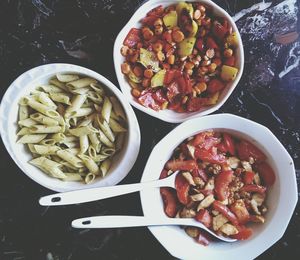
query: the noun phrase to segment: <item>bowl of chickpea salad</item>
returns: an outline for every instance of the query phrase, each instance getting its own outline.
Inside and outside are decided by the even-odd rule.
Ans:
[[[191,1],[187,2],[166,0],[164,1],[150,1],[141,6],[122,30],[116,39],[114,47],[114,60],[117,77],[122,91],[133,106],[150,115],[167,122],[178,123],[188,119],[209,114],[220,108],[228,98],[240,80],[243,71],[244,59],[243,45],[237,28],[231,17],[221,8],[210,1]]]
[[[194,227],[178,226],[167,226],[149,227],[149,229],[161,244],[175,257],[179,259],[236,259],[254,259],[270,247],[283,236],[294,211],[298,199],[297,184],[293,160],[284,147],[269,129],[255,122],[230,114],[218,114],[191,119],[179,125],[160,141],[153,149],[146,164],[141,181],[144,182],[156,179],[162,179],[175,173],[175,189],[166,187],[155,189],[144,190],[140,192],[142,208],[145,216],[153,219],[168,218],[190,218],[201,223],[218,234],[237,239],[235,243],[228,243],[215,239],[203,230]]]

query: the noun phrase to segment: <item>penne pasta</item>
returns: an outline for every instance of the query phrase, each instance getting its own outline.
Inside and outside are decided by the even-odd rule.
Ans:
[[[87,87],[89,87],[90,84],[95,83],[98,81],[92,78],[86,77],[84,78],[83,78],[67,83],[67,87],[71,89],[77,89]]]
[[[38,143],[43,140],[46,136],[46,134],[28,134],[23,136],[16,142],[19,143],[27,144],[30,143]]]
[[[48,107],[54,108],[55,109],[57,108],[56,104],[52,101],[48,95],[49,94],[47,94],[43,92],[41,92],[38,96],[38,101],[43,104],[47,106]]]
[[[102,120],[100,119],[98,115],[97,120],[98,124],[100,128],[106,136],[111,142],[114,142],[115,140],[115,136],[111,130],[108,123],[106,122],[108,121]]]
[[[107,157],[112,156],[114,154],[116,150],[113,148],[104,147],[101,151],[101,154]]]
[[[81,160],[77,157],[71,153],[65,150],[60,150],[56,152],[57,157],[58,156],[64,160],[68,162],[77,168],[79,168],[83,166],[83,164]]]
[[[78,75],[70,74],[56,74],[56,77],[58,81],[66,83],[67,82],[69,82],[74,81],[79,79],[79,76]]]
[[[61,130],[61,126],[55,126],[39,125],[35,125],[29,128],[31,133],[39,133],[41,134],[48,133],[46,134],[51,133],[59,133]]]
[[[105,97],[103,105],[101,112],[102,118],[108,122],[109,122],[110,117],[112,109],[112,104],[109,99],[108,97]]]
[[[58,121],[52,118],[46,116],[40,113],[33,113],[35,114],[31,114],[30,117],[31,119],[44,125],[52,126],[56,126],[60,123]]]
[[[80,153],[83,154],[88,150],[89,144],[89,140],[87,135],[83,135],[79,137],[80,149]]]
[[[37,88],[40,89],[47,93],[63,93],[63,89],[58,87],[54,85],[43,85]]]
[[[56,102],[62,103],[67,105],[71,105],[70,98],[70,96],[64,93],[50,93],[52,92],[49,93],[52,100]]]
[[[88,91],[87,93],[87,97],[95,103],[97,104],[101,104],[103,101],[103,100],[102,96],[98,93],[97,93],[94,91]]]
[[[27,105],[20,105],[19,108],[19,119],[20,121],[23,120],[27,119],[29,116],[29,110]]]
[[[57,118],[59,117],[59,113],[55,110],[47,106],[32,99],[30,99],[28,98],[26,102],[27,102],[28,106],[32,107],[35,110],[43,114],[52,118]]]
[[[90,86],[93,90],[102,96],[105,95],[105,91],[104,89],[100,84],[96,83],[91,83]]]
[[[118,123],[115,119],[111,118],[110,117],[109,126],[111,127],[112,131],[116,133],[125,132],[127,131],[122,125]]]
[[[79,154],[78,157],[81,158],[84,164],[88,169],[90,172],[96,175],[100,174],[99,173],[99,168],[98,166],[93,159],[88,156],[83,154]]]
[[[74,117],[82,117],[87,116],[93,113],[95,111],[91,108],[79,108],[81,109],[77,109],[76,111],[71,112],[71,116]]]
[[[66,181],[81,181],[82,179],[81,175],[77,173],[71,173],[67,172],[69,173],[64,172],[64,175],[67,176],[63,179],[61,180]]]
[[[109,147],[114,147],[114,145],[106,136],[100,129],[99,131],[99,138],[102,143]]]
[[[89,184],[93,182],[96,177],[96,175],[92,173],[88,173],[85,177],[84,182],[87,184]]]
[[[110,159],[106,159],[106,160],[102,162],[100,166],[100,170],[102,174],[102,177],[105,177],[107,174],[109,170],[111,165],[111,161]]]
[[[98,130],[90,125],[88,126],[80,127],[72,129],[70,129],[68,130],[70,134],[71,134],[75,136],[79,137],[83,135],[88,135],[93,133],[97,133],[98,131]]]
[[[59,81],[57,78],[53,78],[52,80],[51,78],[49,82],[59,88],[63,91],[69,92],[68,91],[68,89],[64,83]]]
[[[55,145],[57,142],[53,139],[45,139],[40,142],[38,142],[42,145]]]
[[[56,154],[57,151],[61,149],[60,147],[51,145],[34,145],[34,148],[37,154],[44,155],[49,155]]]
[[[111,95],[110,100],[112,104],[113,110],[116,115],[124,119],[126,119],[126,118],[123,108],[122,108],[120,103],[117,99],[116,97],[112,96]]]
[[[49,137],[54,140],[55,140],[55,142],[59,143],[63,142],[66,138],[66,136],[62,133],[56,133],[54,134],[53,134]]]
[[[27,119],[21,120],[18,122],[19,126],[30,127],[38,123],[30,118],[25,118]]]
[[[70,117],[72,112],[74,112],[80,108],[86,99],[88,97],[85,95],[75,95],[72,99],[71,105],[66,109],[65,113],[65,117]]]
[[[88,136],[90,140],[92,145],[96,151],[98,153],[100,150],[101,145],[100,142],[99,138],[98,138],[96,133],[92,133],[88,135]]]

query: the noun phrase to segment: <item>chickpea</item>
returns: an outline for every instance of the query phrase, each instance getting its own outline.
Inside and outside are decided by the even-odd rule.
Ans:
[[[140,66],[136,66],[133,68],[133,72],[137,77],[141,77],[143,75],[143,71],[141,67]]]
[[[167,59],[168,63],[171,65],[173,65],[175,61],[175,55],[171,54],[173,55],[170,55]]]
[[[214,57],[215,53],[214,49],[211,48],[206,51],[206,56],[210,59],[212,59]]]
[[[189,70],[194,68],[194,66],[195,66],[193,62],[188,62],[185,64],[185,68]]]
[[[208,68],[206,67],[200,67],[198,70],[198,75],[201,76],[205,75],[208,71]]]
[[[163,61],[165,60],[165,55],[162,51],[158,51],[156,55],[157,55],[158,60],[162,62]]]
[[[217,68],[217,64],[215,63],[211,63],[208,67],[208,71],[211,73],[215,72],[216,68]]]
[[[137,62],[139,57],[139,53],[137,52],[133,54],[130,58],[130,62],[135,63]]]
[[[123,74],[128,74],[130,71],[130,65],[127,63],[125,62],[121,64],[121,70]]]
[[[154,35],[153,31],[150,31],[152,30],[148,27],[144,27],[142,30],[142,34],[144,39],[146,40],[150,40]]]
[[[144,78],[142,81],[142,85],[144,88],[148,88],[150,86],[151,80],[148,78]]]
[[[162,43],[158,42],[155,42],[152,46],[153,50],[156,52],[162,51],[163,47]]]
[[[139,98],[141,94],[141,92],[137,89],[133,89],[132,88],[131,93],[135,98]]]
[[[154,25],[154,27],[162,27],[163,23],[162,19],[161,18],[157,18],[159,19],[155,20]]]
[[[193,70],[191,69],[185,69],[185,71],[187,74],[191,76],[193,74]]]
[[[198,20],[201,16],[201,11],[197,9],[196,11],[195,9],[194,15],[193,15],[195,20]]]
[[[153,75],[153,71],[150,69],[146,69],[144,72],[144,77],[149,78],[147,79],[151,79]]]
[[[184,39],[184,35],[182,31],[178,30],[174,31],[172,33],[173,40],[178,43],[183,41]]]
[[[163,32],[163,27],[161,26],[159,27],[155,27],[155,31],[154,29],[155,32],[155,35],[161,35]]]
[[[211,64],[211,60],[205,60],[201,62],[202,67],[203,66],[207,66]]]
[[[233,50],[229,48],[228,48],[226,49],[225,49],[223,53],[224,57],[228,58],[232,56],[233,54]]]
[[[204,82],[200,82],[196,84],[195,88],[199,90],[197,91],[200,91],[200,93],[204,92],[207,88],[207,84]]]
[[[129,47],[127,46],[122,46],[121,51],[121,55],[125,57],[126,57],[129,51]]]
[[[201,5],[199,5],[198,8],[200,10],[201,14],[203,14],[207,11],[206,10],[205,6]]]

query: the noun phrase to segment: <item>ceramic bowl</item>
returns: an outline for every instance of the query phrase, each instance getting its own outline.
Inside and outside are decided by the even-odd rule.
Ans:
[[[206,107],[197,112],[179,113],[167,109],[158,111],[143,106],[135,100],[131,93],[131,88],[127,80],[121,71],[121,65],[124,61],[124,58],[120,52],[123,42],[131,28],[140,28],[141,26],[140,20],[152,9],[160,5],[167,6],[181,1],[171,0],[153,0],[147,2],[137,9],[137,10],[129,21],[120,32],[115,41],[114,48],[114,65],[119,84],[124,95],[134,107],[152,116],[167,122],[175,123],[179,123],[192,118],[209,114],[219,109],[226,101],[237,85],[242,75],[244,66],[244,54],[242,41],[237,27],[230,15],[223,9],[213,2],[209,0],[200,0],[202,1],[192,0],[188,2],[201,2],[212,7],[214,14],[221,17],[225,17],[230,23],[234,32],[238,32],[237,33],[240,44],[236,51],[237,62],[236,64],[239,69],[236,79],[234,81],[227,83],[226,87],[222,92],[217,103],[212,106]]]
[[[37,183],[49,189],[59,192],[96,187],[116,185],[127,175],[134,164],[138,154],[140,146],[140,132],[137,120],[132,108],[124,96],[114,84],[99,74],[89,69],[80,66],[68,64],[49,64],[36,67],[24,73],[20,76],[10,85],[2,99],[0,110],[0,131],[3,142],[9,154],[22,171]],[[112,166],[109,171],[108,175],[104,178],[96,178],[94,182],[90,184],[86,184],[78,182],[66,182],[50,177],[37,168],[27,162],[33,157],[27,150],[23,144],[16,144],[17,137],[16,134],[18,128],[17,124],[18,116],[18,102],[21,97],[29,94],[34,89],[41,84],[47,83],[49,79],[57,73],[72,73],[84,75],[94,78],[100,82],[118,98],[126,114],[128,123],[128,131],[126,140],[123,148],[114,158]]]
[[[297,202],[298,197],[296,179],[293,161],[288,153],[272,132],[265,127],[252,121],[236,116],[228,114],[220,114],[207,116],[190,120],[180,125],[172,131],[155,146],[151,154],[145,167],[141,181],[144,182],[158,179],[166,161],[170,158],[175,148],[183,141],[187,138],[194,135],[199,132],[211,129],[228,132],[240,138],[250,141],[264,152],[268,158],[268,162],[272,167],[276,175],[276,180],[273,186],[270,187],[266,203],[268,210],[265,224],[253,224],[253,234],[248,240],[231,243],[219,242],[214,242],[206,247],[200,245],[187,235],[182,228],[178,227],[163,226],[157,227],[149,227],[150,230],[162,245],[175,257],[182,259],[226,259],[230,260],[235,259],[253,259],[262,253],[282,237],[287,227]],[[140,192],[142,207],[145,216],[155,218],[165,218],[162,199],[160,194],[159,189],[148,189]]]

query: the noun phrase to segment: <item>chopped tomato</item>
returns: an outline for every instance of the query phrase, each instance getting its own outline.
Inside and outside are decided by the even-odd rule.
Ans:
[[[161,16],[164,14],[164,7],[162,5],[158,5],[160,6],[154,8],[147,13],[147,17],[148,16],[154,15]]]
[[[234,67],[235,65],[235,58],[236,57],[232,56],[228,58],[227,57],[224,61],[224,64],[230,66]]]
[[[215,21],[213,25],[213,32],[215,36],[222,40],[223,40],[228,32],[228,29],[225,27],[220,23],[216,21]]]
[[[243,176],[243,182],[246,184],[252,184],[252,183],[254,179],[255,173],[251,171],[246,171]]]
[[[207,98],[196,97],[193,97],[189,98],[189,99],[187,103],[187,111],[192,112],[198,111],[206,104],[207,100]]]
[[[244,201],[240,199],[241,200],[236,200],[230,207],[230,209],[236,216],[239,222],[239,223],[244,224],[249,221],[250,215],[245,205]]]
[[[160,107],[153,98],[152,94],[153,93],[148,91],[144,91],[140,94],[142,95],[138,98],[138,102],[144,106],[147,107],[149,107],[157,111],[160,110]]]
[[[215,200],[213,203],[213,208],[217,211],[218,211],[222,214],[235,226],[239,224],[238,220],[234,213],[225,205],[220,202],[221,201]]]
[[[192,176],[195,177],[200,177],[203,181],[207,182],[208,180],[208,179],[207,175],[203,169],[196,169],[192,171]]]
[[[226,148],[224,143],[222,142],[216,145],[216,146],[218,150],[219,151],[223,153],[226,153],[227,152],[227,148]]]
[[[207,47],[215,49],[218,49],[218,46],[215,41],[212,37],[207,37],[206,43]]]
[[[167,175],[168,171],[165,169],[163,169],[160,175],[160,178],[158,179],[163,179],[168,177],[168,173]]]
[[[166,42],[171,44],[172,42],[172,36],[170,32],[167,31],[163,33],[162,36],[162,37]]]
[[[178,201],[176,194],[176,191],[173,189],[165,187],[163,187],[159,189],[162,197],[164,206],[164,210],[167,216],[170,217],[175,217],[176,213],[177,213]]]
[[[233,171],[223,171],[217,175],[215,179],[215,192],[218,199],[218,200],[223,201],[227,199],[229,195],[229,189],[228,187],[231,182],[232,182],[233,178]]]
[[[226,133],[225,134],[224,132],[223,137],[224,144],[227,150],[231,155],[235,155],[235,145],[234,141],[231,136],[232,135],[230,135]]]
[[[194,155],[197,158],[207,162],[214,163],[221,163],[221,164],[226,162],[226,159],[224,155],[222,154],[218,154],[214,152],[212,151],[214,150],[209,151],[204,149],[197,149],[196,147]]]
[[[249,192],[253,192],[263,194],[266,192],[266,187],[265,187],[258,185],[252,184],[247,185],[243,186],[240,190],[242,191]]]
[[[196,220],[204,224],[207,228],[211,227],[212,221],[212,217],[208,211],[209,210],[204,209],[200,209],[197,213],[195,217]]]
[[[162,89],[159,89],[155,91],[152,95],[153,99],[158,102],[161,103],[163,103],[167,101],[165,94],[164,94]]]
[[[237,227],[239,231],[240,232],[236,234],[231,236],[231,237],[236,239],[239,240],[245,240],[249,238],[252,234],[252,230],[251,229],[244,226],[237,226]]]
[[[140,34],[140,29],[132,28],[127,35],[123,43],[123,45],[127,46],[131,48],[135,46],[137,43],[141,41]]]
[[[181,105],[181,100],[180,95],[178,95],[172,100],[171,100],[168,106],[168,109],[176,111],[182,104]]]
[[[199,233],[198,237],[196,238],[196,242],[204,246],[208,246],[209,244],[212,240],[212,236],[208,233],[202,230]]]
[[[208,93],[213,94],[225,88],[225,85],[221,80],[217,79],[211,79],[213,80],[209,81],[207,89]]]
[[[254,158],[257,162],[260,162],[265,160],[266,159],[266,155],[259,149],[248,141],[242,140],[239,144],[238,142],[237,148],[238,154],[241,160],[245,160],[248,161],[250,157]]]
[[[176,79],[182,75],[182,72],[178,70],[172,69],[168,70],[167,70],[165,75],[164,82],[165,85],[169,85],[172,81]]]
[[[275,174],[273,170],[270,165],[266,162],[260,162],[262,163],[255,164],[255,166],[257,170],[262,178],[264,183],[266,186],[270,186],[274,184],[275,180],[276,179]]]
[[[168,161],[166,165],[166,168],[173,171],[181,170],[182,171],[191,171],[195,169],[198,169],[198,165],[197,165],[196,161],[192,160],[170,160],[172,161]]]
[[[143,18],[141,22],[142,22],[143,25],[152,26],[153,26],[155,21],[160,17],[156,15],[150,15],[148,16]]]
[[[204,46],[203,39],[201,38],[199,38],[196,43],[196,46],[199,51],[202,52],[204,51]]]
[[[185,85],[185,94],[188,94],[192,92],[192,87],[190,78],[188,74],[184,74],[183,77],[184,77]]]
[[[212,137],[214,136],[214,132],[212,131],[203,131],[205,132],[201,132],[194,136],[193,140],[192,141],[193,146],[196,146],[200,145],[204,143],[206,138],[208,137]]]
[[[185,205],[188,204],[189,200],[189,190],[190,186],[188,182],[183,176],[184,175],[178,174],[175,179],[175,186],[177,193],[178,200],[183,204]]]
[[[173,100],[180,92],[178,84],[176,81],[173,81],[172,83],[168,85],[167,90],[167,97],[170,102],[174,101]]]

